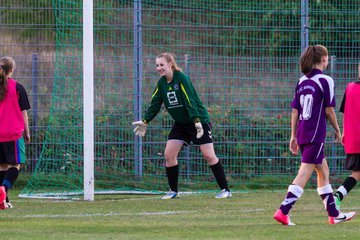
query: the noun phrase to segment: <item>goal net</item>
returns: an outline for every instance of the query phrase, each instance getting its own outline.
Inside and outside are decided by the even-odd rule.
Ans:
[[[263,188],[270,189],[287,185],[297,171],[300,161],[299,156],[292,156],[288,149],[288,140],[290,133],[290,106],[294,87],[299,76],[298,62],[307,29],[302,28],[302,6],[300,2],[282,1],[226,1],[176,0],[110,1],[94,1],[94,165],[95,193],[159,193],[168,190],[163,153],[172,120],[163,108],[159,114],[149,125],[146,136],[140,142],[133,134],[131,123],[146,110],[158,78],[155,68],[155,57],[162,52],[170,52],[174,54],[179,66],[190,76],[202,100],[209,110],[213,126],[213,137],[216,154],[223,163],[230,185],[234,190]],[[56,36],[56,60],[52,95],[47,127],[44,131],[45,139],[34,173],[20,195],[24,197],[63,197],[83,194],[84,188],[83,90],[82,41],[83,34],[82,1],[53,0]],[[326,12],[326,18],[321,17],[324,13],[315,10],[309,14],[314,16],[311,20],[310,44],[321,43],[328,46],[330,53],[336,55],[336,70],[332,64],[327,72],[338,76],[336,93],[339,103],[347,81],[355,76],[357,56],[351,55],[352,47],[340,51],[340,36],[355,39],[348,27],[327,28],[338,18],[335,11],[325,11],[335,6],[324,3],[321,9]],[[212,174],[197,146],[183,147],[179,156],[180,176],[179,191],[201,191],[218,190]],[[326,149],[331,169],[339,176],[343,171],[341,160],[344,156],[340,146],[335,146],[330,139]],[[342,11],[348,11],[349,21],[359,22],[358,18],[342,5]],[[142,79],[136,79],[139,73],[135,70],[138,63],[140,67]],[[134,57],[136,52],[141,54],[140,63]],[[135,5],[141,3],[141,11],[136,11]],[[141,38],[135,38],[135,34],[141,34]],[[135,87],[141,82],[141,90]],[[329,130],[329,139],[333,136]],[[140,12],[141,26],[138,18]]]

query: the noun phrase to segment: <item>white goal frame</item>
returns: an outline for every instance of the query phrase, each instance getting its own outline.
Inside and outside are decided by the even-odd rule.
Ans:
[[[94,60],[93,25],[93,0],[83,0],[83,126],[83,135],[84,173],[84,200],[90,201],[94,201]]]

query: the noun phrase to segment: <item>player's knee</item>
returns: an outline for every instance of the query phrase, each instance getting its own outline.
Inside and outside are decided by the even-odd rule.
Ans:
[[[203,156],[206,161],[209,165],[213,165],[217,163],[219,161],[217,157],[214,155],[208,154],[204,154]]]
[[[353,171],[351,176],[358,182],[360,181],[360,171]]]
[[[176,155],[173,154],[169,152],[165,152],[164,155],[164,159],[165,157],[166,162],[174,162],[176,159]]]

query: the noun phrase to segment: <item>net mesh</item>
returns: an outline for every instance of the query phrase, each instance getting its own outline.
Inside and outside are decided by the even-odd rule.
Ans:
[[[158,77],[155,68],[155,57],[162,52],[173,53],[179,66],[188,74],[211,115],[215,151],[224,166],[232,190],[284,187],[296,174],[300,161],[300,156],[292,156],[287,148],[290,132],[290,106],[296,82],[300,75],[298,63],[301,52],[302,40],[308,30],[309,44],[322,44],[327,47],[331,56],[327,73],[335,79],[337,100],[339,104],[347,82],[356,80],[359,45],[359,33],[357,26],[360,16],[355,10],[357,1],[313,1],[308,5],[309,25],[307,29],[302,28],[302,1],[216,1],[212,0],[156,1],[143,0],[141,4],[142,26],[142,92],[136,92],[134,81],[134,11],[135,1],[94,1],[95,135],[95,192],[143,191],[156,193],[167,190],[163,151],[173,121],[163,108],[159,114],[149,125],[148,131],[141,144],[141,162],[136,151],[136,143],[130,123],[135,120],[135,96],[142,95],[142,114],[147,107]],[[39,196],[81,194],[83,190],[83,154],[82,31],[82,6],[80,1],[53,0],[56,28],[56,57],[54,86],[49,121],[41,154],[34,173],[21,195],[26,196]],[[180,191],[216,190],[217,186],[213,176],[197,147],[192,145],[183,149],[179,155],[180,175]],[[344,153],[342,147],[333,143],[334,135],[330,127],[325,151],[333,178],[340,178],[345,172],[343,166]]]

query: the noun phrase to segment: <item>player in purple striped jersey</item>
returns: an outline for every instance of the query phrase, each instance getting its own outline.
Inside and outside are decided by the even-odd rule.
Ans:
[[[324,153],[324,146],[326,135],[326,121],[327,119],[335,130],[335,138],[336,142],[341,142],[341,133],[334,110],[335,105],[334,82],[332,78],[322,73],[328,65],[328,51],[323,45],[316,45],[310,46],[305,50],[300,59],[300,64],[301,70],[304,75],[300,78],[296,86],[294,98],[291,104],[292,109],[291,120],[291,135],[289,147],[292,152],[295,156],[300,148],[302,158],[302,162],[297,175],[288,189],[287,194],[279,209],[275,212],[274,217],[275,220],[285,225],[295,225],[290,220],[289,213],[293,206],[303,193],[306,184],[315,169],[317,175],[317,190],[322,199],[329,217],[329,223],[334,224],[349,220],[354,217],[355,212],[345,213],[340,213],[336,207],[333,194],[333,190],[329,181],[329,168]]]

